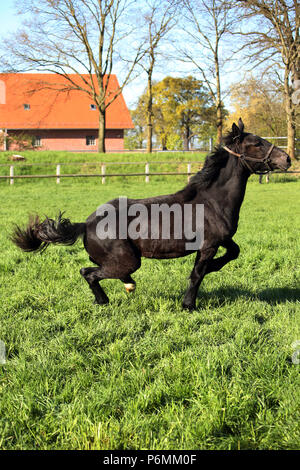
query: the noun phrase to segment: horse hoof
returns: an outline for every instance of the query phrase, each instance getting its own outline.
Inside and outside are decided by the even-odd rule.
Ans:
[[[127,283],[127,285],[125,282],[124,286],[127,292],[129,293],[134,291],[136,287],[135,284],[131,283]]]
[[[109,302],[108,298],[107,300],[98,301],[95,299],[93,303],[96,305],[100,305],[99,306],[103,305],[107,305]]]
[[[188,310],[190,312],[194,311],[196,308],[196,306],[191,304],[185,304],[183,303],[182,305],[183,309]]]

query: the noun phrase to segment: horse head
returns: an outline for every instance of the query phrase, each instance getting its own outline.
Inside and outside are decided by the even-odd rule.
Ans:
[[[288,154],[278,147],[272,144],[268,141],[254,134],[244,132],[244,125],[242,119],[240,118],[237,126],[234,122],[232,126],[232,131],[228,134],[224,140],[225,144],[224,148],[230,153],[240,158],[242,163],[250,172],[259,174],[278,169],[286,171],[291,165],[291,160]]]

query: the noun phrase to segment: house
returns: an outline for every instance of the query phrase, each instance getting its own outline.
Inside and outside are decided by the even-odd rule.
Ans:
[[[98,143],[99,113],[95,104],[91,98],[85,91],[71,90],[69,83],[64,77],[54,74],[29,74],[0,74],[0,127],[7,136],[14,135],[20,136],[25,134],[31,136],[33,142],[36,147],[43,150],[92,151],[97,151]],[[124,149],[124,130],[134,128],[127,106],[121,93],[106,110],[106,120],[105,143],[107,151],[118,151]],[[111,75],[108,84],[108,92],[110,97],[118,90],[119,86],[116,75]],[[70,76],[75,83],[83,86],[83,80],[75,74]],[[90,75],[82,75],[83,79],[90,80]],[[13,145],[9,148],[17,151],[16,144]],[[4,139],[4,147],[7,139]]]

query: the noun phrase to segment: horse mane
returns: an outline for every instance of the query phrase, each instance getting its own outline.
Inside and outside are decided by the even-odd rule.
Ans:
[[[220,169],[226,165],[228,158],[228,153],[220,146],[215,148],[215,149],[211,154],[207,155],[203,166],[201,170],[194,175],[190,180],[188,185],[195,185],[200,186],[204,188],[208,187],[215,179],[219,173]]]
[[[214,151],[211,154],[207,155],[203,166],[201,170],[193,176],[187,186],[194,185],[200,186],[204,189],[208,187],[216,178],[219,175],[220,169],[226,166],[229,156],[228,154],[221,145],[215,147]],[[238,151],[239,144],[247,134],[243,133],[238,140],[234,135],[232,131],[230,131],[223,137],[222,142],[226,146],[230,145],[233,151]]]

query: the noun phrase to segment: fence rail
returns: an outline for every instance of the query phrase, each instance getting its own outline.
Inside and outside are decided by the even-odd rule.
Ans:
[[[203,165],[203,162],[193,161],[194,162],[176,162],[114,162],[98,163],[98,162],[86,164],[92,166],[101,165],[101,173],[79,173],[61,174],[61,168],[62,164],[56,164],[56,173],[48,175],[15,175],[14,171],[14,167],[20,165],[0,165],[3,166],[9,166],[9,175],[0,175],[0,179],[10,179],[10,184],[14,184],[14,179],[45,178],[56,178],[56,184],[60,183],[61,178],[101,178],[103,184],[105,184],[107,178],[114,176],[144,176],[147,184],[150,180],[150,176],[186,175],[189,181],[191,176],[197,173],[196,171],[192,172],[191,170],[192,164],[199,165],[199,164]],[[145,172],[115,173],[106,173],[106,167],[112,165],[120,165],[118,164],[129,165],[145,165]],[[150,164],[181,164],[186,163],[187,167],[187,172],[177,171],[172,171],[150,172]],[[80,163],[75,162],[71,163],[65,163],[62,165],[85,165],[85,163]],[[35,164],[30,163],[26,166],[34,166]]]
[[[87,166],[104,165],[108,166],[113,165],[136,165],[136,166],[149,164],[182,164],[186,163],[197,164],[203,164],[203,161],[184,161],[148,161],[147,162],[143,161],[121,162],[115,161],[107,162],[97,161],[79,162],[75,161],[71,162],[55,163],[44,162],[38,163],[35,162],[31,163],[27,163],[20,161],[16,161],[12,164],[10,163],[0,164],[0,167],[21,166],[54,166],[61,165],[66,166],[70,165],[75,166],[83,165]]]
[[[159,162],[152,162],[82,162],[67,162],[62,164],[38,163],[9,165],[5,164],[0,165],[1,166],[9,167],[9,175],[0,175],[0,179],[9,179],[11,185],[14,184],[14,179],[31,179],[56,178],[56,183],[60,185],[61,178],[101,178],[102,184],[106,184],[106,178],[113,177],[131,177],[144,176],[146,184],[150,182],[150,176],[158,176],[183,175],[187,176],[187,180],[189,181],[191,176],[197,173],[196,171],[192,171],[192,165],[202,165],[198,167],[198,171],[202,168],[203,162],[196,161],[182,162],[177,161]],[[56,170],[55,174],[29,175],[15,175],[14,168],[22,165],[31,166],[39,165],[38,166],[56,166]],[[61,165],[96,165],[101,165],[101,173],[94,173],[84,174],[80,173],[76,174],[61,174]],[[116,173],[106,173],[106,167],[112,165],[145,165],[145,172]],[[150,172],[150,164],[187,164],[187,172],[180,171],[166,172]],[[300,171],[295,170],[286,172],[280,171],[276,171],[276,173],[291,174],[295,174],[300,173]]]

